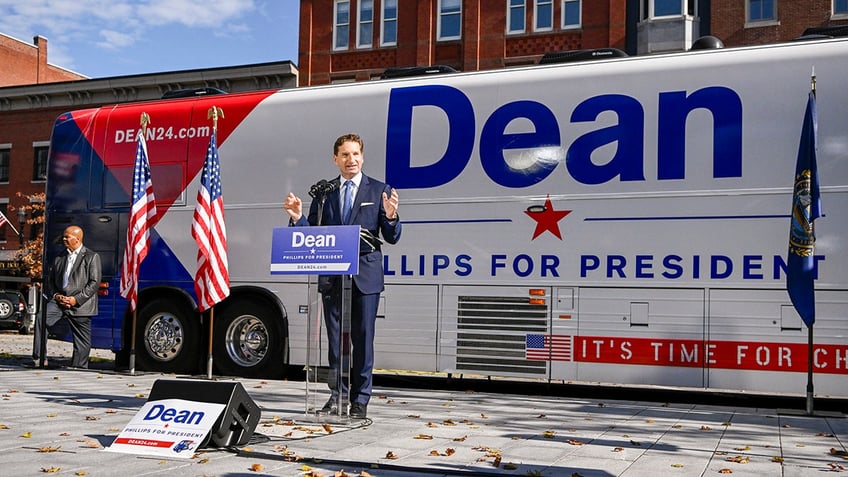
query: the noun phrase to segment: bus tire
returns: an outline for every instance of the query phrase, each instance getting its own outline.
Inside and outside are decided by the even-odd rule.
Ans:
[[[285,333],[277,310],[262,302],[246,297],[231,299],[221,304],[220,309],[216,308],[213,338],[213,360],[220,374],[226,376],[236,376],[252,378],[278,378],[285,374],[285,351],[288,337]]]
[[[184,374],[191,374],[197,371],[199,364],[198,358],[201,347],[201,329],[198,316],[191,307],[181,302],[165,298],[150,300],[139,310],[137,324],[136,364],[139,369],[150,371]]]

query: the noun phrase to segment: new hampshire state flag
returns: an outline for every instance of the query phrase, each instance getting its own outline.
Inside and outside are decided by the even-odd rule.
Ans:
[[[814,278],[815,272],[814,249],[815,242],[814,221],[822,215],[818,176],[816,163],[817,147],[817,116],[815,91],[810,91],[802,129],[795,172],[787,266],[787,291],[796,310],[809,329],[815,322]]]

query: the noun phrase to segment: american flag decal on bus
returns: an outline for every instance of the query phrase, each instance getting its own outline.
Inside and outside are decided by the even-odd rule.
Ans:
[[[572,361],[573,336],[569,335],[527,334],[525,342],[525,359],[530,360],[555,361]]]

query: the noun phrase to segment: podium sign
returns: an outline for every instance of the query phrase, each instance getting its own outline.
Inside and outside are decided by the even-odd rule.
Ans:
[[[273,229],[270,271],[271,275],[297,274],[352,275],[358,274],[360,225],[341,225],[337,226],[280,227]]]

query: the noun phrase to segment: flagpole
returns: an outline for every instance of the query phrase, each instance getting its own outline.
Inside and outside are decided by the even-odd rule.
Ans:
[[[129,371],[130,375],[135,375],[136,359],[137,310],[137,292],[136,290],[136,304],[133,306],[132,315],[130,352],[129,363]],[[141,133],[142,137],[146,137],[146,132],[150,119],[149,115],[145,112],[142,112],[140,118]],[[135,270],[136,278],[134,281],[134,285],[137,289],[137,274],[138,270]],[[129,242],[126,246],[130,246]]]
[[[807,375],[806,398],[806,414],[812,416],[814,413],[814,391],[813,372],[814,338],[813,331],[814,323],[811,323],[808,327],[808,366]],[[811,76],[811,91],[814,97],[815,96],[816,90],[816,82],[815,67],[812,65]],[[814,228],[814,222],[810,224]]]
[[[209,309],[208,341],[207,375],[207,379],[212,380],[213,360],[214,313],[214,303]],[[213,126],[213,133],[217,135],[217,124],[219,117],[223,117],[223,109],[213,105],[208,112],[207,116],[212,118]]]

